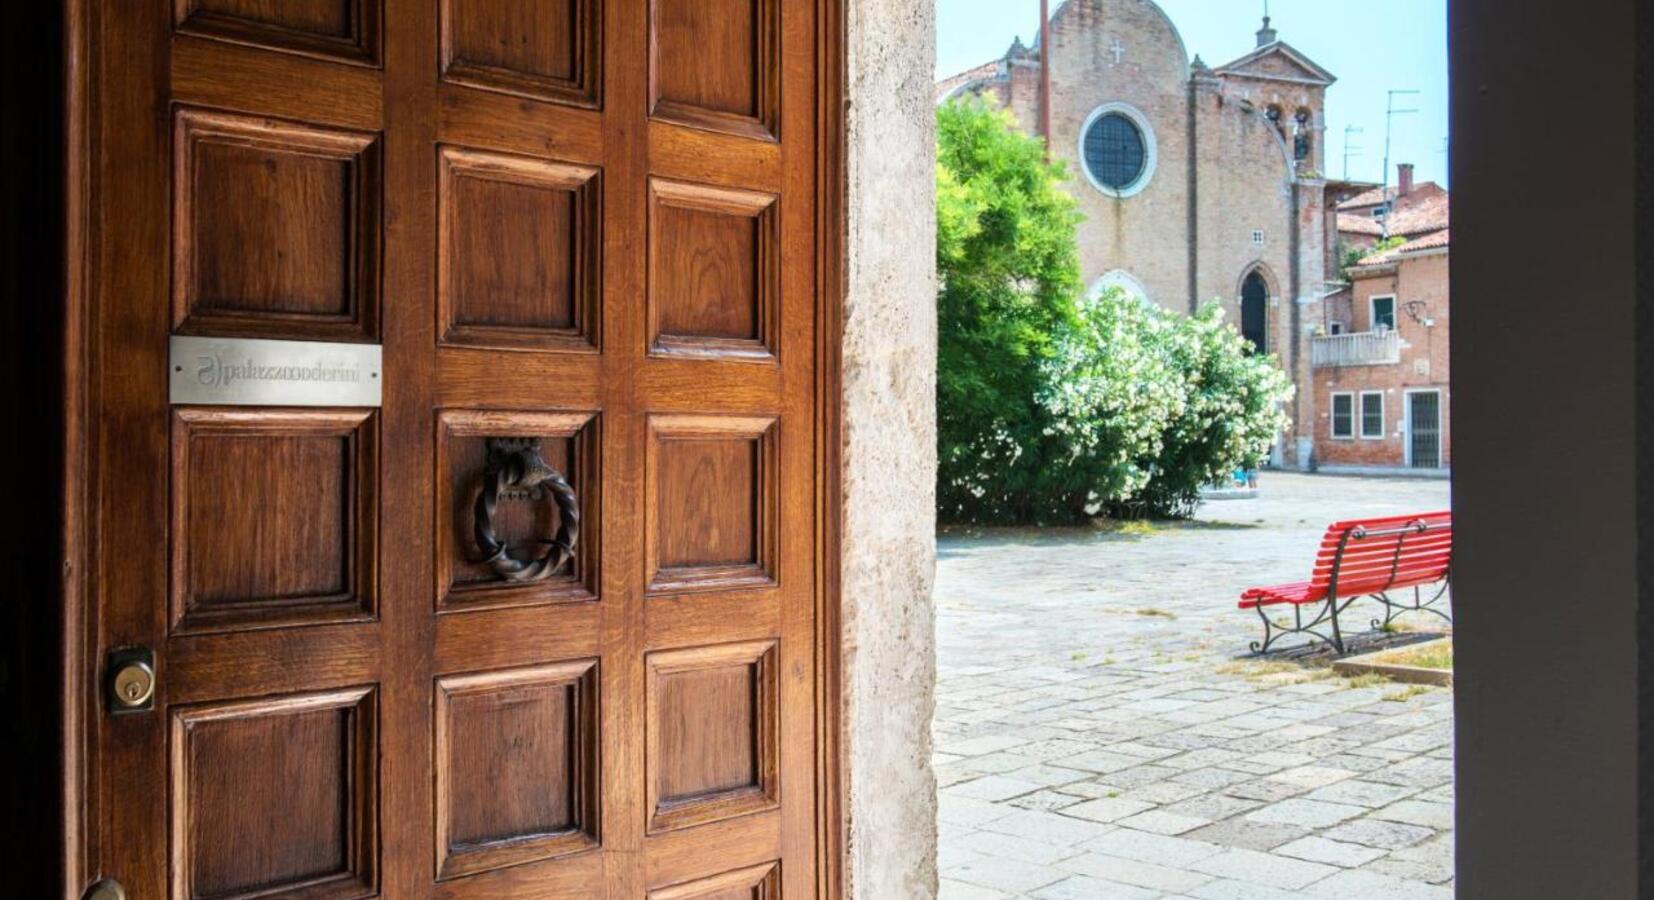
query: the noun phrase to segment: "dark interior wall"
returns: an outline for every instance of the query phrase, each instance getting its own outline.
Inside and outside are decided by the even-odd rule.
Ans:
[[[1638,563],[1638,749],[1639,887],[1644,897],[1654,894],[1654,838],[1650,838],[1654,816],[1654,750],[1654,355],[1649,352],[1654,346],[1654,51],[1654,11],[1644,2],[1637,13],[1636,36],[1639,51],[1636,62],[1637,220],[1636,248],[1637,266],[1637,486],[1639,554]]]
[[[1466,898],[1627,898],[1637,896],[1637,589],[1636,318],[1634,0],[1563,4],[1548,0],[1452,0],[1454,383],[1456,561],[1458,889]]]
[[[61,814],[58,701],[60,688],[58,656],[61,627],[57,562],[60,558],[61,379],[63,186],[62,4],[43,1],[0,3],[0,456],[6,470],[0,486],[0,664],[0,741],[11,764],[0,782],[0,840],[4,845],[4,897],[60,897]]]

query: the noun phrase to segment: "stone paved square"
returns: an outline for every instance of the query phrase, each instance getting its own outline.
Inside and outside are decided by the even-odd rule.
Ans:
[[[1194,521],[1127,529],[984,530],[941,538],[937,581],[939,677],[935,733],[941,806],[941,895],[944,900],[1193,898],[1452,897],[1452,698],[1450,689],[1353,682],[1318,666],[1248,654],[1259,630],[1255,614],[1235,607],[1243,588],[1304,579],[1325,526],[1338,519],[1437,510],[1450,504],[1447,481],[1263,473],[1258,499],[1207,502]],[[1352,630],[1365,627],[1378,605],[1363,600],[1348,611]],[[1405,626],[1440,631],[1440,621],[1420,617]]]

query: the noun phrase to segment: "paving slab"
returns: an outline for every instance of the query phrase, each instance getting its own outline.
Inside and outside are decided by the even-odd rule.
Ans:
[[[1153,809],[1154,805],[1145,801],[1131,800],[1119,797],[1107,797],[1088,801],[1061,810],[1061,815],[1102,823],[1111,823]]]
[[[1180,837],[1165,836],[1123,829],[1116,829],[1085,843],[1082,848],[1106,856],[1124,858],[1169,867],[1184,868],[1197,861],[1223,852],[1224,846]]]
[[[1338,873],[1338,869],[1323,864],[1297,860],[1269,853],[1243,849],[1231,849],[1192,864],[1191,868],[1202,873],[1283,889],[1298,890]]]
[[[1225,846],[1264,851],[1269,850],[1310,833],[1309,829],[1297,825],[1249,820],[1244,817],[1225,820],[1189,833],[1188,837]]]
[[[1322,836],[1334,840],[1357,843],[1380,849],[1395,850],[1415,845],[1437,834],[1436,829],[1396,822],[1391,822],[1367,817],[1344,823],[1322,832]]]
[[[1309,829],[1327,828],[1364,814],[1367,810],[1357,806],[1298,798],[1293,798],[1265,806],[1246,814],[1244,818],[1249,821],[1289,825]]]
[[[1304,895],[1296,892],[1230,879],[1220,879],[1196,889],[1189,896],[1198,900],[1300,900]]]
[[[1414,881],[1362,870],[1352,870],[1338,873],[1314,885],[1310,892],[1312,896],[1340,900],[1453,900],[1455,894],[1451,888]]]
[[[1443,830],[1451,828],[1453,824],[1453,808],[1450,804],[1411,800],[1399,802],[1383,808],[1373,813],[1374,818]]]
[[[1081,874],[1165,893],[1184,893],[1211,881],[1212,877],[1180,867],[1170,867],[1123,858],[1093,854],[1085,854],[1064,861],[1059,867]]]
[[[1118,823],[1121,827],[1168,836],[1179,835],[1210,824],[1212,819],[1175,813],[1162,809],[1155,809],[1122,819]]]
[[[979,854],[983,857],[999,857],[1042,865],[1050,865],[1076,855],[1079,851],[1066,844],[1047,842],[1033,838],[986,831],[981,831],[953,841],[952,845]]]
[[[1008,900],[1015,895],[1006,892],[970,884],[943,877],[940,882],[938,900]]]
[[[1386,852],[1356,843],[1347,843],[1312,835],[1276,847],[1273,852],[1294,858],[1348,868],[1361,866],[1384,857]]]
[[[1034,782],[996,775],[988,775],[945,788],[944,793],[954,796],[991,802],[1007,800],[1037,791],[1046,786]]]
[[[983,831],[1032,839],[1056,846],[1071,846],[1099,838],[1113,830],[1112,826],[1076,818],[1038,811],[1020,811],[988,823],[981,827]]]
[[[1050,867],[997,856],[989,856],[952,867],[947,873],[950,878],[980,887],[990,888],[1021,896],[1061,880],[1067,876],[1063,871]]]
[[[1163,896],[1162,892],[1104,879],[1076,875],[1041,889],[1030,895],[1037,900],[1113,900],[1158,900]]]
[[[1435,898],[1452,896],[1452,689],[1436,688],[1397,700],[1392,686],[1352,688],[1344,678],[1249,656],[1257,618],[1234,607],[1246,586],[1302,580],[1326,523],[1342,518],[1412,512],[1449,506],[1447,482],[1325,477],[1265,472],[1259,498],[1206,505],[1191,524],[1155,524],[1140,536],[1094,529],[986,530],[940,537],[937,586],[938,702],[935,726],[943,900],[1195,898],[1199,900],[1276,900],[1332,897]],[[1361,601],[1350,612],[1354,623],[1371,617]]]

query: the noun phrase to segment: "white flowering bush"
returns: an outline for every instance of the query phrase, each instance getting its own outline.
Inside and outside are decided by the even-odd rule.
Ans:
[[[1254,356],[1239,333],[1225,322],[1221,307],[1213,303],[1190,317],[1165,311],[1115,289],[1083,303],[1079,328],[1061,338],[1039,398],[1069,454],[1048,476],[1049,489],[1067,498],[1075,519],[1102,513],[1117,517],[1179,517],[1192,514],[1203,488],[1244,467],[1257,466],[1286,421],[1281,409],[1293,388],[1272,357]]]
[[[1186,396],[1167,350],[1177,325],[1170,317],[1116,288],[1082,302],[1078,326],[1059,338],[1057,356],[1047,364],[1038,402],[1050,413],[1050,430],[1065,448],[1065,456],[1052,461],[1045,482],[1064,497],[1072,518],[1083,519],[1144,491],[1151,480],[1151,464],[1163,450],[1163,435],[1184,411]]]
[[[1185,516],[1194,512],[1202,488],[1228,478],[1239,468],[1256,468],[1289,423],[1283,408],[1295,390],[1274,356],[1254,355],[1248,342],[1226,321],[1221,306],[1209,304],[1190,317],[1177,317],[1177,325],[1167,331],[1171,339],[1165,349],[1183,398],[1161,438],[1158,452],[1146,462],[1151,475],[1144,488],[1116,504],[1117,510],[1156,516]]]

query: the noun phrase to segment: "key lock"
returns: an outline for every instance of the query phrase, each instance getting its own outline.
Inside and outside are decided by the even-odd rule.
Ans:
[[[83,900],[128,900],[128,896],[122,884],[114,879],[103,879],[89,887],[83,895]]]
[[[156,689],[156,675],[153,651],[146,647],[134,647],[112,651],[108,656],[106,668],[106,692],[110,710],[117,715],[146,712],[153,709]]]
[[[579,539],[580,511],[576,493],[565,476],[545,462],[541,454],[539,440],[530,438],[489,438],[487,442],[487,461],[473,510],[473,537],[483,557],[475,562],[488,565],[502,581],[525,583],[548,578],[572,560]],[[559,513],[557,533],[551,539],[537,541],[537,550],[525,555],[518,555],[496,533],[495,518],[500,500],[507,500],[555,503]]]

